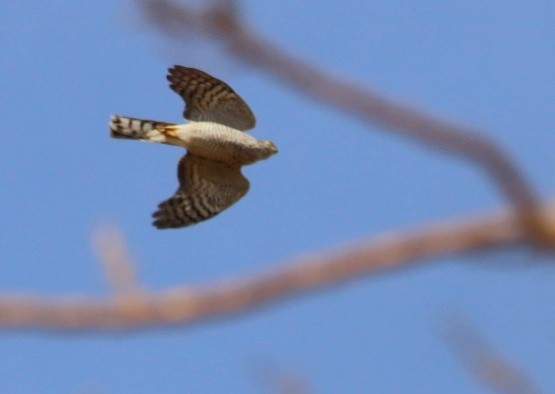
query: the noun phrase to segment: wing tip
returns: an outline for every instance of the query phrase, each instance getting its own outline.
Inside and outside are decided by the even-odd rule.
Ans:
[[[176,64],[175,64],[167,69],[169,75],[174,75],[177,73],[183,72],[189,70],[194,70],[196,69],[192,68]]]
[[[184,222],[172,220],[164,215],[154,215],[161,212],[160,211],[157,211],[152,215],[154,219],[151,224],[159,230],[170,229],[176,229],[190,226],[196,224],[195,222]]]
[[[158,220],[153,221],[152,224],[155,227],[160,230],[169,229],[173,227],[169,226],[163,222],[164,221],[158,219]]]
[[[153,218],[152,225],[160,230],[171,229],[176,229],[186,227],[196,223],[192,222],[188,222],[183,220],[179,220],[177,216],[169,215],[165,210],[168,205],[168,200],[162,202],[157,206],[157,210],[151,214],[152,220]]]

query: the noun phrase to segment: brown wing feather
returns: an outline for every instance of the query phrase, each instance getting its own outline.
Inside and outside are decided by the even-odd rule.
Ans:
[[[180,186],[174,195],[160,204],[157,211],[153,215],[154,220],[153,225],[160,229],[185,227],[208,219],[216,215],[236,202],[247,193],[249,186],[248,180],[242,175],[239,167],[231,167],[225,164],[200,157],[189,153],[180,160],[178,168],[178,175]]]
[[[184,115],[186,119],[197,121],[208,121],[223,124],[242,131],[255,127],[255,118],[253,112],[240,96],[229,86],[222,81],[200,70],[177,65],[168,70],[169,74],[167,78],[172,89],[182,97],[186,104]]]

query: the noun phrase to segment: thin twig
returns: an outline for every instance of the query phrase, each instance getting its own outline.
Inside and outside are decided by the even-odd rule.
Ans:
[[[309,394],[314,392],[307,377],[300,373],[289,368],[284,368],[273,360],[266,358],[258,358],[252,362],[252,375],[264,392],[279,394]]]
[[[540,390],[532,379],[518,366],[499,353],[488,343],[483,335],[472,325],[468,319],[459,314],[451,315],[442,333],[447,343],[466,368],[468,372],[487,388],[499,393],[510,394],[539,394]]]
[[[145,293],[138,297],[97,299],[72,295],[50,299],[40,296],[30,296],[4,295],[0,297],[0,328],[7,329],[29,328],[59,330],[126,330],[143,328],[154,325],[190,324],[207,319],[245,312],[299,294],[322,289],[366,276],[395,269],[413,267],[418,263],[453,254],[487,250],[526,241],[526,236],[513,210],[504,213],[435,224],[412,231],[398,231],[338,250],[311,255],[278,265],[277,269],[270,272],[220,281],[206,285],[185,286],[157,293]],[[550,215],[555,209],[555,203],[545,209],[545,214]]]
[[[198,36],[215,39],[224,44],[229,54],[278,78],[296,90],[302,92],[315,99],[341,109],[366,121],[383,125],[391,130],[448,153],[459,155],[482,167],[492,178],[502,193],[518,211],[522,223],[536,241],[546,244],[555,244],[555,226],[540,215],[538,209],[538,201],[530,185],[507,154],[494,142],[478,131],[445,121],[390,99],[376,91],[353,84],[327,74],[317,67],[294,57],[280,48],[260,38],[260,34],[250,30],[239,16],[236,2],[231,0],[209,1],[205,7],[197,8],[177,3],[171,0],[137,0],[149,21],[162,32],[183,40]]]
[[[93,233],[93,245],[104,273],[107,282],[118,295],[129,295],[143,290],[139,282],[130,256],[125,246],[125,242],[121,233],[115,226],[104,226]]]

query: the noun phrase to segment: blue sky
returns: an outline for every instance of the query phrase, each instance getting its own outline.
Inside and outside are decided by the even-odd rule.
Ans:
[[[83,293],[102,296],[108,292],[91,245],[91,233],[100,223],[115,222],[124,231],[142,281],[152,290],[257,272],[304,253],[326,249],[394,229],[496,208],[504,204],[483,172],[467,163],[427,149],[313,101],[260,72],[225,57],[215,46],[193,41],[178,43],[166,40],[144,24],[132,2],[97,2],[27,1],[0,4],[0,99],[3,119],[0,163],[1,205],[0,251],[0,290],[57,295]],[[546,392],[555,392],[552,367],[555,362],[555,296],[553,258],[514,248],[472,257],[451,257],[416,269],[367,278],[330,291],[288,301],[240,317],[183,328],[119,334],[57,334],[38,332],[2,332],[0,339],[2,392],[57,392],[148,393],[161,392],[261,392],[254,367],[266,360],[306,378],[317,392],[415,392],[486,393],[467,373],[437,334],[444,310],[454,308],[467,314],[493,345],[528,372]],[[555,192],[554,74],[555,54],[555,5],[549,2],[495,1],[304,1],[285,0],[278,2],[241,1],[244,16],[261,35],[331,72],[447,118],[474,126],[498,141],[513,157],[545,199]],[[187,229],[161,232],[150,226],[150,212],[176,189],[175,165],[182,152],[174,147],[109,139],[106,122],[112,113],[179,122],[183,103],[167,86],[164,73],[173,63],[199,67],[225,80],[239,92],[257,115],[256,137],[276,141],[280,154],[244,170],[251,182],[251,191],[239,203],[215,219]]]

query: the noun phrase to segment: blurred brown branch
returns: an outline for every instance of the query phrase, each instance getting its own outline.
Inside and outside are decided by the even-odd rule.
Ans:
[[[193,37],[212,38],[224,44],[228,54],[260,69],[288,84],[294,89],[372,123],[377,123],[387,127],[391,130],[451,154],[459,155],[482,167],[492,178],[502,193],[516,208],[522,223],[537,242],[550,245],[555,243],[555,228],[538,212],[538,201],[530,185],[506,153],[494,142],[475,130],[445,121],[389,99],[379,92],[353,84],[327,74],[317,67],[294,57],[280,48],[261,39],[259,34],[250,30],[239,14],[236,0],[223,0],[207,1],[205,7],[193,7],[170,0],[137,0],[149,22],[164,33],[183,40]]]
[[[116,293],[123,296],[142,291],[142,290],[135,272],[134,265],[125,245],[121,232],[116,227],[104,227],[96,231],[93,235],[93,245],[96,251],[107,282]]]
[[[234,278],[203,285],[185,286],[156,293],[136,292],[104,299],[97,299],[72,295],[49,299],[43,296],[15,295],[1,295],[0,300],[0,328],[9,329],[29,328],[59,330],[127,330],[156,325],[191,324],[205,319],[225,316],[254,309],[300,293],[321,289],[365,276],[399,268],[415,267],[417,263],[451,255],[498,248],[526,241],[527,236],[513,210],[499,214],[440,223],[411,231],[397,231],[337,250],[306,256],[281,264],[274,271],[238,278]],[[545,216],[552,216],[555,209],[555,202],[543,208]]]
[[[499,353],[488,343],[483,335],[462,315],[457,314],[450,317],[442,333],[447,343],[466,368],[468,372],[486,387],[498,393],[511,394],[537,394],[541,392],[533,380],[518,366]]]
[[[302,374],[289,368],[284,368],[272,360],[259,358],[253,361],[252,367],[253,377],[260,387],[264,392],[280,394],[309,394],[314,392],[307,378]]]

